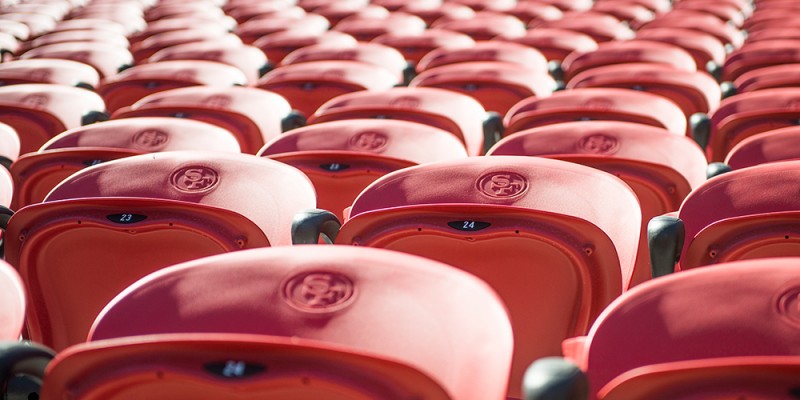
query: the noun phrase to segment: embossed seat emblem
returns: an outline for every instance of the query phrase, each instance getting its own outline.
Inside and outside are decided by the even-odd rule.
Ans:
[[[591,134],[580,139],[577,144],[577,151],[582,153],[599,154],[614,154],[619,148],[619,140],[614,136],[603,134]]]
[[[215,187],[219,181],[219,176],[217,172],[209,167],[201,166],[188,166],[176,170],[171,176],[171,184],[178,190],[187,193],[197,193],[209,191]]]
[[[136,133],[131,140],[136,147],[146,150],[157,150],[164,147],[169,140],[169,136],[166,132],[156,129],[146,129]]]
[[[386,146],[389,140],[387,135],[379,132],[371,131],[365,131],[357,134],[350,138],[348,145],[353,149],[359,151],[378,152]]]
[[[782,317],[790,323],[796,326],[800,326],[800,287],[795,287],[783,292],[778,298],[777,311]]]
[[[301,311],[317,313],[336,311],[345,307],[352,302],[355,291],[352,281],[343,274],[333,272],[316,271],[312,272],[305,272],[294,276],[285,282],[283,288],[283,297],[288,304]]]
[[[477,186],[480,191],[486,195],[493,198],[504,199],[513,198],[521,195],[528,189],[528,183],[526,179],[519,174],[512,172],[494,172],[482,176],[478,181]]]

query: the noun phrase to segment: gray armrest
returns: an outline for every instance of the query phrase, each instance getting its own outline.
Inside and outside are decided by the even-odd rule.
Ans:
[[[523,379],[523,386],[524,400],[586,400],[588,396],[588,382],[587,378],[577,365],[565,359],[558,357],[547,357],[535,361],[527,370]]]
[[[319,243],[320,236],[323,234],[327,242],[332,243],[334,242],[338,233],[341,224],[337,217],[332,213],[328,211],[320,209],[311,209],[298,212],[295,216],[292,223],[292,244],[315,244]]]
[[[655,278],[673,273],[677,262],[683,249],[685,230],[683,222],[679,218],[672,216],[657,216],[650,220],[647,227],[648,239],[648,243],[652,272],[652,277]]]

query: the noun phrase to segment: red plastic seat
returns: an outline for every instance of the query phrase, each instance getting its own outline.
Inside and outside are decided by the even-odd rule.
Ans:
[[[248,84],[253,85],[269,67],[267,56],[259,48],[249,45],[227,45],[221,42],[213,41],[203,41],[172,46],[159,51],[151,56],[147,61],[151,63],[170,60],[202,60],[218,62],[238,68],[245,74]]]
[[[262,50],[272,65],[279,65],[285,56],[294,51],[301,48],[312,45],[321,45],[329,47],[344,48],[353,46],[357,43],[356,39],[349,35],[341,32],[329,31],[321,34],[291,31],[284,31],[271,34],[263,37],[255,41],[253,45]]]
[[[199,29],[183,29],[185,30],[169,31],[153,35],[137,43],[131,49],[133,57],[138,64],[142,63],[157,52],[170,47],[184,44],[202,42],[211,42],[216,43],[221,47],[234,47],[242,44],[241,40],[238,36],[228,33],[224,34],[214,31],[207,31]]]
[[[59,183],[74,173],[90,166],[117,159],[136,155],[158,152],[182,150],[211,150],[227,152],[239,152],[239,145],[232,133],[216,126],[198,121],[174,118],[150,117],[152,118],[134,118],[104,122],[69,130],[55,137],[43,145],[40,151],[26,154],[11,165],[10,171],[15,183],[15,194],[11,209],[17,210],[27,205],[42,202],[50,191]]]
[[[453,49],[442,48],[431,51],[417,63],[417,71],[421,72],[432,68],[464,62],[485,61],[499,61],[517,64],[529,70],[544,73],[548,71],[547,59],[535,49],[517,43],[498,41],[482,41],[469,48]]]
[[[774,162],[800,159],[800,152],[798,152],[800,140],[800,127],[788,127],[761,133],[743,140],[731,149],[726,157],[725,162],[731,169],[739,169]]]
[[[562,19],[550,21],[546,21],[536,25],[536,28],[551,28],[569,30],[583,33],[591,37],[597,42],[620,41],[631,39],[636,35],[629,27],[610,15],[596,14],[589,14],[583,15],[577,13],[575,14],[566,14]]]
[[[651,246],[651,254],[654,259],[654,267],[666,274],[676,270],[686,270],[701,266],[739,260],[800,255],[800,248],[796,229],[800,200],[792,194],[796,186],[796,175],[800,168],[800,161],[786,161],[765,164],[728,172],[711,179],[688,196],[682,205],[676,217],[661,217],[664,221],[650,231],[650,237],[669,238],[669,243],[677,243],[676,249],[670,249],[659,244]],[[683,232],[675,227],[683,226]],[[680,262],[676,265],[678,255]]]
[[[399,11],[403,8],[408,6],[421,7],[435,7],[440,5],[443,3],[439,0],[375,0],[371,0],[370,4],[382,7],[392,12]]]
[[[475,15],[475,11],[469,7],[465,5],[452,2],[444,2],[436,5],[424,4],[420,5],[413,2],[409,2],[399,10],[422,18],[428,26],[432,25],[435,21],[441,18],[446,18],[450,20],[459,19],[470,19]]]
[[[751,43],[728,55],[723,67],[723,80],[733,81],[744,73],[763,67],[800,62],[800,40],[771,40]]]
[[[560,354],[560,343],[565,338],[583,334],[604,307],[629,285],[639,239],[640,211],[635,195],[622,181],[601,171],[568,162],[530,157],[504,157],[496,156],[441,162],[403,169],[380,178],[358,196],[336,240],[337,244],[376,247],[419,255],[456,266],[483,279],[498,292],[508,308],[515,337],[515,353],[508,396],[518,397],[524,368],[532,361],[541,357]]]
[[[500,299],[485,283],[455,268],[419,257],[384,250],[356,248],[348,246],[317,246],[309,248],[276,248],[245,251],[174,266],[142,279],[108,306],[95,325],[91,339],[97,345],[124,334],[130,341],[147,340],[150,334],[183,333],[207,338],[206,343],[247,333],[264,345],[253,347],[249,354],[239,353],[248,362],[255,356],[269,371],[253,376],[259,383],[225,382],[220,370],[206,385],[219,398],[229,398],[231,386],[241,387],[236,396],[299,399],[305,398],[350,399],[356,398],[407,399],[416,396],[427,399],[504,400],[512,349],[511,327]],[[144,307],[165,302],[169,303],[158,318],[148,317]],[[195,290],[209,290],[223,294],[212,301],[198,301]],[[208,360],[200,365],[232,359],[230,355],[207,355],[208,350],[198,352]],[[186,382],[186,391],[207,400],[208,396],[196,390],[198,383]],[[197,345],[183,351],[190,357]],[[61,372],[72,375],[66,364]],[[243,350],[248,346],[231,344]],[[316,323],[323,317],[328,323]]]
[[[274,33],[288,31],[311,33],[321,35],[330,28],[330,24],[328,20],[321,16],[316,14],[307,14],[297,17],[259,17],[243,23],[237,26],[234,32],[241,38],[244,43],[251,44],[261,38]]]
[[[680,108],[673,102],[655,94],[627,89],[605,88],[583,88],[557,92],[546,98],[528,98],[518,103],[505,115],[504,122],[506,136],[522,130],[540,126],[564,122],[594,120],[603,120],[624,121],[665,128],[674,134],[685,135],[687,124],[686,118]]]
[[[513,8],[504,12],[514,16],[520,20],[527,26],[535,26],[542,22],[560,19],[563,17],[563,12],[557,7],[553,5],[540,3],[541,2],[518,2]]]
[[[225,15],[223,10],[210,2],[191,2],[187,4],[174,3],[172,4],[159,4],[146,10],[144,14],[145,19],[149,22],[167,18],[195,17],[218,18]]]
[[[110,31],[104,31],[97,29],[75,30],[57,31],[43,35],[27,43],[27,48],[30,49],[53,44],[72,42],[96,42],[105,43],[118,46],[122,48],[126,48],[130,45],[127,39],[123,34]]]
[[[270,19],[274,18],[295,19],[300,19],[307,14],[306,11],[299,7],[291,4],[291,0],[282,2],[276,1],[271,2],[242,2],[238,5],[237,2],[230,2],[223,6],[223,10],[230,16],[236,20],[239,25],[252,19]]]
[[[16,270],[10,265],[3,261],[0,262],[0,340],[7,341],[18,341],[24,328],[25,320],[26,296],[22,282]]]
[[[133,65],[133,58],[130,52],[126,49],[111,44],[86,42],[71,42],[66,43],[53,44],[32,49],[24,53],[19,57],[22,59],[29,59],[50,58],[71,60],[83,63],[91,66],[96,69],[101,78],[109,77],[130,66]]]
[[[23,23],[18,21],[6,20],[0,19],[0,32],[8,34],[12,36],[18,40],[25,40],[29,39],[31,35],[29,27]]]
[[[124,36],[128,35],[125,26],[119,23],[113,21],[96,18],[77,18],[75,19],[64,20],[58,22],[52,32],[59,32],[61,33],[71,31],[82,31],[91,30],[89,31],[113,32],[113,34],[120,34]]]
[[[36,151],[41,145],[54,136],[66,130],[78,127],[107,117],[103,100],[96,93],[80,88],[51,84],[20,84],[0,87],[0,122],[10,125],[19,135],[20,145],[20,154]]]
[[[789,87],[800,87],[800,62],[793,64],[782,64],[759,68],[741,74],[734,82],[737,93],[742,93],[774,88]]]
[[[0,20],[7,20],[21,22],[28,26],[32,37],[41,35],[54,29],[56,25],[56,19],[51,16],[36,13],[24,12],[5,12],[0,15]]]
[[[0,122],[0,165],[6,167],[6,169],[15,161],[16,161],[20,153],[20,139],[15,129],[9,125]]]
[[[693,140],[687,137],[672,134],[664,129],[626,122],[608,121],[590,121],[554,124],[518,132],[498,142],[486,155],[520,155],[552,158],[586,165],[613,174],[627,183],[637,195],[642,213],[641,237],[635,270],[630,285],[641,283],[651,278],[649,254],[647,249],[646,232],[647,223],[655,216],[678,210],[686,195],[706,181],[706,161],[702,151]]]
[[[99,75],[95,69],[85,64],[75,61],[55,59],[29,59],[27,60],[16,60],[0,64],[0,85],[4,86],[17,84],[36,83],[57,84],[80,87],[91,89],[96,88],[100,80]]]
[[[234,27],[227,24],[225,20],[197,20],[186,18],[170,18],[149,23],[145,29],[131,36],[130,39],[132,46],[154,35],[172,31],[191,29],[201,29],[207,32],[222,35],[230,32]]]
[[[333,27],[333,30],[349,34],[359,41],[367,42],[372,40],[379,36],[386,34],[409,35],[419,34],[426,30],[426,23],[420,18],[411,14],[400,12],[395,12],[387,15],[381,18],[348,17],[343,19]]]
[[[382,67],[355,61],[316,61],[282,66],[268,73],[257,82],[256,87],[268,90],[283,96],[293,107],[304,115],[312,115],[322,104],[339,95],[360,91],[380,91],[389,89],[401,83],[394,74]]]
[[[767,131],[799,124],[797,108],[800,103],[800,88],[774,88],[744,93],[724,99],[718,108],[711,116],[711,129],[706,150],[708,161],[722,161],[730,150],[745,138]]]
[[[132,8],[128,7],[121,7],[115,6],[102,9],[100,8],[85,7],[83,12],[72,15],[74,18],[87,19],[98,19],[105,20],[117,23],[123,26],[126,37],[132,35],[145,29],[148,23],[140,15],[132,14]]]
[[[800,18],[797,18],[795,13],[789,10],[770,10],[773,12],[756,12],[752,17],[745,21],[744,25],[748,31],[757,32],[774,29],[789,28],[797,27],[797,23]],[[763,17],[768,14],[772,14],[772,17]]]
[[[457,19],[448,21],[441,18],[432,24],[432,28],[464,33],[477,41],[486,40],[490,40],[498,36],[513,37],[523,36],[526,31],[526,25],[520,20],[512,15],[502,13],[481,11],[477,13],[473,18],[467,19]]]
[[[97,93],[102,96],[109,111],[113,113],[120,108],[130,106],[147,95],[172,89],[193,86],[228,87],[237,86],[243,86],[247,84],[247,78],[241,70],[232,66],[217,62],[196,60],[181,60],[177,61],[162,61],[150,64],[143,64],[128,69],[112,77],[105,79],[97,89]]]
[[[650,9],[644,5],[629,2],[628,0],[608,0],[597,2],[593,5],[591,11],[613,16],[619,20],[629,24],[635,28],[654,19],[657,15]]]
[[[339,96],[322,105],[308,120],[309,124],[341,120],[370,118],[383,119],[397,119],[426,124],[450,132],[463,142],[469,155],[479,155],[484,151],[485,135],[493,135],[493,132],[484,131],[484,125],[488,117],[486,112],[477,101],[466,95],[442,89],[416,87],[412,88],[395,88],[381,92],[356,92]]]
[[[560,393],[572,390],[565,380],[577,378],[579,368],[585,371],[588,382],[588,399],[652,399],[656,400],[679,399],[763,398],[776,399],[791,398],[797,389],[796,375],[800,369],[798,330],[796,319],[797,286],[796,273],[799,258],[742,261],[683,273],[649,282],[625,294],[612,304],[595,323],[587,337],[566,345],[572,348],[567,356],[576,363],[567,368],[557,368],[553,360],[546,360],[533,366],[526,376],[529,399],[545,399],[550,381]],[[547,371],[556,371],[567,379],[549,380]],[[702,306],[703,313],[686,312]]]
[[[710,34],[724,44],[728,44],[734,48],[740,48],[744,41],[744,37],[743,33],[733,26],[725,23],[715,16],[699,12],[688,10],[676,10],[661,16],[639,28],[640,31],[656,28],[680,28],[698,31]]]
[[[282,132],[301,124],[288,102],[280,95],[260,89],[236,86],[223,88],[204,86],[193,86],[156,93],[146,96],[129,107],[122,108],[112,115],[113,120],[134,117],[153,117],[157,116],[185,118],[211,123],[226,129],[235,134],[243,153],[254,154],[268,141]]]
[[[617,42],[601,43],[596,50],[584,53],[574,52],[567,56],[562,63],[562,67],[565,73],[565,78],[567,82],[580,73],[590,69],[613,64],[648,63],[667,65],[681,71],[692,72],[697,71],[697,67],[691,55],[680,47],[669,44],[649,41],[633,40]]]
[[[475,46],[475,41],[466,34],[439,29],[428,29],[420,33],[408,35],[390,34],[382,35],[374,39],[374,43],[380,43],[396,49],[412,64],[418,64],[423,57],[430,52],[437,49],[443,49],[452,50],[469,48]]]
[[[9,221],[6,233],[6,259],[19,270],[31,298],[27,314],[28,328],[30,339],[62,351],[68,345],[84,342],[92,322],[105,304],[126,287],[148,273],[173,264],[210,255],[250,248],[291,244],[290,224],[296,212],[315,206],[314,190],[307,178],[298,170],[283,164],[250,155],[215,152],[184,151],[142,155],[103,163],[76,173],[53,189],[44,202],[20,209]]]
[[[404,82],[409,71],[409,66],[404,57],[399,51],[392,47],[378,43],[369,43],[359,42],[351,47],[328,47],[324,45],[315,45],[307,46],[289,53],[282,61],[283,66],[316,61],[356,61],[382,67],[393,73],[396,77],[396,82],[400,83]]]
[[[708,113],[714,110],[719,106],[721,99],[721,89],[716,80],[706,73],[698,71],[694,72],[679,70],[665,64],[625,63],[592,68],[576,75],[567,83],[567,89],[604,87],[609,88],[625,88],[643,91],[660,95],[674,102],[680,107],[687,119],[696,113]]]
[[[699,70],[707,70],[709,62],[713,62],[713,66],[722,66],[727,55],[724,45],[715,37],[710,34],[694,30],[682,28],[673,28],[665,27],[648,29],[637,32],[637,39],[660,42],[675,45],[687,51],[693,58]]]
[[[796,40],[800,39],[800,29],[792,27],[787,27],[785,28],[773,28],[749,33],[745,43],[754,43],[759,41],[776,40]]]
[[[341,0],[332,2],[326,1],[321,6],[313,8],[313,13],[323,16],[330,22],[331,26],[335,26],[344,19],[352,17],[363,18],[381,18],[387,16],[390,12],[383,7],[376,5],[368,4],[369,0]]]
[[[449,132],[423,124],[396,120],[368,120],[359,119],[321,123],[299,128],[275,138],[259,151],[258,155],[286,163],[303,171],[313,183],[316,189],[320,208],[334,212],[338,218],[343,219],[343,210],[351,205],[359,193],[375,180],[390,172],[415,165],[467,157],[466,151],[462,142]]]
[[[575,51],[580,52],[590,52],[596,50],[598,46],[596,41],[588,35],[582,33],[564,29],[546,28],[535,28],[527,31],[525,36],[512,38],[500,37],[495,40],[500,40],[518,43],[534,48],[544,55],[547,60],[554,61],[561,61],[569,54]]]
[[[593,5],[593,1],[587,0],[537,0],[537,2],[545,4],[552,5],[557,7],[563,11],[585,11],[590,9]]]
[[[505,11],[509,10],[515,6],[517,2],[514,0],[447,0],[450,2],[466,5],[476,11]]]
[[[517,64],[495,61],[467,62],[446,65],[425,70],[412,80],[409,86],[414,87],[435,87],[463,93],[472,97],[482,104],[484,110],[496,112],[503,116],[515,103],[529,97],[548,97],[557,87],[555,80],[545,73],[531,70]]]

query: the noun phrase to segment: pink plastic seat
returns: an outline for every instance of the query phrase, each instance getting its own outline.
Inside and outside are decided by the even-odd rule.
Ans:
[[[462,142],[449,132],[423,124],[397,120],[357,119],[322,123],[296,129],[280,136],[266,144],[257,154],[294,166],[304,172],[314,184],[318,198],[318,207],[335,213],[339,219],[344,219],[343,210],[351,205],[359,193],[375,180],[388,173],[410,166],[467,157],[466,150]]]
[[[25,320],[26,296],[22,281],[14,268],[4,261],[0,261],[0,306],[0,338],[4,341],[18,341],[24,328]]]
[[[237,68],[245,74],[248,84],[253,85],[261,77],[268,67],[268,58],[258,47],[247,45],[228,45],[215,41],[203,41],[172,46],[159,51],[148,58],[149,63],[171,60],[202,60],[223,63]]]
[[[543,55],[534,49],[527,46],[515,43],[498,41],[481,41],[471,47],[456,49],[441,48],[431,51],[417,63],[417,71],[421,72],[436,67],[464,62],[483,61],[499,61],[517,64],[529,70],[540,72],[548,72],[547,60]]]
[[[204,20],[196,20],[188,18],[171,18],[152,22],[148,24],[145,29],[131,36],[130,39],[132,46],[154,35],[174,31],[193,29],[201,29],[207,32],[222,35],[227,33],[235,27],[228,25],[225,20],[214,20],[210,21]]]
[[[561,61],[569,54],[575,51],[580,52],[588,52],[596,50],[598,46],[596,41],[590,36],[582,33],[564,29],[548,28],[538,28],[529,29],[525,35],[521,37],[500,37],[495,40],[501,40],[513,42],[525,45],[534,48],[544,55],[547,60],[554,61]]]
[[[462,141],[469,155],[479,155],[484,151],[483,147],[489,135],[493,137],[495,132],[483,128],[489,117],[481,105],[477,101],[466,95],[442,89],[415,87],[413,88],[395,88],[381,92],[356,92],[339,96],[322,105],[308,120],[309,124],[340,120],[369,118],[384,119],[397,119],[426,124],[449,132]]]
[[[662,28],[655,28],[644,30],[637,32],[637,39],[660,42],[675,45],[687,51],[693,58],[697,66],[698,70],[706,70],[710,62],[714,62],[712,66],[717,66],[721,67],[727,54],[723,43],[718,39],[710,34],[694,30],[683,28],[673,28],[666,27]]]
[[[247,85],[247,78],[241,70],[232,66],[217,62],[196,60],[180,60],[178,61],[162,61],[150,64],[139,65],[128,69],[112,77],[105,79],[97,89],[97,93],[103,97],[108,109],[112,113],[121,108],[130,106],[147,95],[172,89],[193,86],[226,87]]]
[[[655,28],[677,28],[688,29],[698,31],[712,35],[724,44],[737,48],[741,47],[744,41],[744,34],[736,28],[723,22],[717,17],[700,12],[688,10],[676,10],[659,17],[639,28],[641,30],[647,30]]]
[[[374,43],[380,43],[396,49],[412,64],[418,64],[423,57],[430,52],[437,49],[443,49],[452,50],[469,48],[475,46],[475,41],[467,35],[462,33],[438,29],[427,29],[419,34],[390,34],[382,35],[374,39]]]
[[[800,63],[792,64],[781,64],[759,68],[741,74],[734,82],[737,93],[742,93],[774,88],[789,87],[796,87],[800,86]]]
[[[217,382],[208,389],[225,398],[232,385],[238,386],[237,395],[299,399],[312,397],[337,399],[360,398],[403,399],[419,395],[427,399],[499,400],[504,398],[512,350],[511,329],[507,314],[496,294],[483,282],[450,266],[418,257],[384,250],[334,246],[307,248],[278,248],[251,250],[179,264],[144,278],[111,303],[97,320],[90,339],[97,345],[122,335],[131,341],[145,339],[151,334],[191,334],[211,340],[247,334],[264,344],[243,355],[248,362],[256,355],[268,370],[253,376],[260,384],[225,383],[221,371],[211,377]],[[147,316],[144,308],[165,301],[169,304],[156,319]],[[195,290],[227,293],[211,301],[198,301]],[[206,365],[221,362],[218,357],[206,355]],[[186,382],[187,390],[198,384]],[[70,374],[65,364],[61,373]],[[330,323],[318,324],[321,317]],[[209,398],[194,390],[203,399]]]
[[[797,389],[796,375],[800,367],[798,332],[794,311],[797,295],[796,269],[800,259],[796,258],[754,260],[722,264],[714,268],[704,268],[659,279],[636,288],[617,299],[594,324],[588,336],[564,345],[572,349],[567,354],[574,364],[561,361],[561,369],[554,360],[537,361],[526,376],[528,399],[545,399],[551,381],[562,392],[571,390],[566,380],[582,381],[576,377],[582,369],[588,379],[588,399],[621,399],[760,398],[791,398]],[[557,371],[568,379],[551,380],[548,371]],[[686,312],[702,305],[703,313]]]
[[[263,37],[253,42],[254,46],[262,50],[272,65],[279,65],[285,56],[294,51],[301,48],[312,45],[320,45],[339,48],[352,47],[357,43],[356,39],[349,35],[341,32],[330,31],[320,34],[312,32],[306,32],[286,31],[271,34]]]
[[[13,162],[16,161],[20,153],[20,139],[15,129],[9,125],[0,122],[0,165],[1,165],[8,169]]]
[[[789,127],[778,129],[765,132],[755,135],[743,140],[733,147],[726,157],[725,163],[733,169],[740,169],[767,163],[800,159],[800,152],[798,152],[800,140],[800,127]]]
[[[637,196],[642,212],[641,236],[636,265],[630,285],[639,284],[651,278],[650,262],[646,238],[646,225],[653,217],[678,210],[684,198],[695,188],[706,181],[706,161],[702,151],[693,140],[687,137],[672,134],[664,129],[626,122],[610,121],[586,121],[553,124],[518,132],[498,142],[486,155],[529,156],[544,157],[568,161],[596,168],[614,175],[626,182]]]
[[[127,49],[119,47],[115,45],[104,43],[80,42],[65,43],[53,44],[32,49],[24,53],[19,57],[22,59],[29,59],[50,58],[71,60],[83,63],[92,66],[99,74],[101,78],[113,76],[121,70],[133,65],[133,58],[131,54]]]
[[[240,5],[235,2],[230,2],[223,6],[223,10],[230,16],[235,19],[239,25],[252,19],[270,19],[275,17],[280,18],[291,19],[300,18],[307,15],[306,11],[299,7],[291,4],[291,1],[274,1],[272,2],[240,2]]]
[[[693,72],[697,71],[697,66],[689,53],[677,46],[658,42],[632,40],[630,41],[612,42],[600,44],[596,50],[584,53],[574,52],[567,56],[562,63],[566,81],[570,80],[579,73],[590,69],[613,64],[644,63],[662,64],[670,66],[680,71]]]
[[[389,89],[401,83],[394,74],[382,67],[355,61],[316,61],[282,66],[268,73],[256,83],[256,87],[276,93],[284,97],[293,107],[304,115],[311,115],[323,104],[336,96],[359,91],[380,91]]]
[[[52,44],[72,42],[96,42],[105,43],[118,46],[122,48],[126,48],[130,45],[127,39],[122,33],[116,33],[112,31],[104,31],[97,29],[76,30],[57,31],[40,36],[27,44],[27,48],[31,49]]]
[[[723,66],[723,80],[733,81],[743,74],[756,69],[769,66],[800,62],[800,40],[771,40],[752,43],[749,43],[728,56]]]
[[[290,224],[296,212],[315,206],[314,190],[307,178],[299,171],[284,164],[249,155],[218,152],[183,151],[141,155],[100,164],[80,171],[58,185],[43,202],[20,209],[10,220],[6,232],[6,259],[20,271],[31,299],[27,313],[28,328],[30,339],[62,351],[67,346],[85,341],[93,320],[106,304],[123,289],[148,273],[173,264],[210,255],[250,248],[291,244]]]
[[[426,26],[425,21],[414,15],[401,12],[395,12],[380,18],[370,18],[348,17],[343,19],[333,27],[333,30],[349,34],[359,41],[367,42],[372,40],[379,36],[386,34],[409,35],[419,34],[426,30]]]
[[[535,26],[542,22],[556,20],[563,17],[563,12],[557,7],[553,5],[536,2],[519,2],[511,9],[504,12],[508,14],[515,16],[527,26]]]
[[[283,66],[316,61],[356,61],[382,67],[394,74],[398,83],[404,82],[409,71],[409,67],[402,53],[390,46],[378,43],[369,43],[359,42],[353,46],[340,48],[317,45],[307,46],[289,53],[282,61]]]
[[[17,210],[27,205],[42,202],[50,191],[59,183],[74,173],[90,166],[117,159],[136,155],[158,152],[182,150],[211,150],[227,152],[239,152],[239,145],[232,133],[216,126],[198,121],[173,118],[153,117],[149,118],[133,118],[103,122],[65,131],[44,144],[39,151],[27,154],[12,164],[10,171],[15,183],[15,194],[11,209]]]
[[[619,20],[627,23],[634,27],[637,27],[654,19],[656,16],[654,12],[644,5],[629,2],[628,0],[608,0],[597,2],[592,7],[591,11],[611,15]]]
[[[256,18],[238,25],[235,30],[236,35],[240,37],[244,43],[251,44],[261,38],[274,33],[290,31],[307,33],[322,34],[330,28],[330,24],[328,20],[321,16],[316,14],[306,14],[296,17],[287,17],[283,16]]]
[[[12,127],[19,134],[20,146],[20,154],[36,151],[41,145],[54,136],[66,130],[107,118],[103,101],[96,93],[84,89],[62,85],[48,84],[20,84],[0,87],[0,121]]]
[[[129,107],[122,108],[112,115],[113,120],[134,117],[173,117],[193,119],[214,124],[234,133],[244,153],[254,154],[269,140],[283,132],[302,124],[297,114],[293,112],[288,102],[281,95],[260,89],[236,86],[223,88],[204,86],[193,86],[156,93],[146,96]]]
[[[472,97],[481,103],[484,109],[504,115],[514,104],[528,97],[547,97],[556,89],[557,83],[548,74],[531,70],[518,64],[496,61],[487,61],[483,62],[465,62],[441,66],[425,70],[412,80],[409,86],[414,87],[435,87],[463,93]]]
[[[440,19],[432,24],[432,28],[453,31],[463,33],[477,41],[486,40],[490,40],[498,36],[513,37],[524,36],[526,29],[525,24],[515,16],[502,13],[490,12],[481,11],[477,13],[473,18],[467,19],[457,19],[450,21]]]
[[[596,14],[589,14],[582,16],[579,14],[566,15],[561,19],[550,21],[546,21],[536,25],[536,28],[564,29],[583,33],[589,36],[597,42],[620,41],[631,39],[635,36],[634,32],[626,25],[610,15]]]
[[[2,86],[31,83],[61,84],[61,85],[81,87],[91,89],[97,87],[100,79],[96,70],[90,66],[75,61],[56,59],[30,59],[26,60],[16,60],[0,64],[0,80]]]
[[[221,47],[242,45],[242,41],[238,36],[228,33],[223,34],[213,30],[209,31],[198,29],[182,29],[184,30],[169,31],[153,35],[143,40],[136,43],[131,50],[133,56],[137,64],[141,64],[157,52],[170,47],[184,44],[202,42],[211,42],[216,43]]]
[[[627,89],[607,88],[583,88],[557,92],[546,98],[529,98],[521,101],[511,108],[504,118],[505,132],[506,136],[522,130],[540,126],[564,122],[594,120],[611,120],[632,122],[664,128],[675,134],[685,135],[687,124],[686,118],[680,108],[673,102],[655,94]]]
[[[432,25],[437,19],[446,18],[449,20],[460,19],[470,19],[475,15],[475,11],[471,8],[465,5],[452,2],[445,2],[435,5],[425,4],[421,5],[410,2],[399,10],[422,18],[428,26]]]
[[[456,266],[483,279],[496,290],[508,308],[515,336],[515,351],[508,396],[518,398],[523,370],[532,361],[541,357],[560,354],[560,343],[565,338],[583,334],[602,309],[630,283],[639,238],[640,212],[635,195],[622,181],[601,171],[567,162],[530,157],[498,157],[474,158],[436,163],[407,168],[384,176],[368,187],[356,200],[336,240],[336,244],[383,248],[419,255]]]

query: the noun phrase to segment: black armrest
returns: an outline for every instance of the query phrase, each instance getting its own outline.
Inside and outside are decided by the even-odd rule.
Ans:
[[[502,137],[504,129],[502,117],[499,113],[491,111],[487,113],[486,118],[483,123],[484,142],[483,147],[483,154],[486,154]]]
[[[407,86],[415,78],[417,74],[415,65],[412,61],[407,61],[407,64],[403,71],[403,83],[397,86]]]
[[[27,342],[0,342],[0,376],[2,380],[3,393],[5,394],[7,390],[9,381],[17,375],[24,375],[33,379],[40,385],[44,377],[46,367],[55,355],[54,351],[44,346]]]
[[[527,370],[523,379],[523,391],[525,400],[586,400],[588,396],[588,379],[578,366],[568,360],[558,357],[547,357],[535,361]]]
[[[725,81],[720,83],[721,95],[721,99],[725,99],[732,96],[737,94],[738,92],[736,87],[734,83],[730,81]]]
[[[297,213],[294,218],[292,224],[292,244],[318,244],[322,234],[328,243],[333,243],[335,240],[341,225],[336,215],[328,211],[320,209],[309,209]]]
[[[722,78],[722,66],[717,63],[713,61],[708,61],[706,65],[706,70],[713,78],[717,80],[717,82],[721,82]]]
[[[111,116],[107,112],[103,111],[90,111],[90,112],[82,116],[81,123],[83,125],[88,125],[109,120]]]
[[[677,262],[683,249],[685,230],[683,222],[677,217],[664,215],[655,217],[649,221],[647,229],[648,237],[648,243],[652,272],[652,277],[655,278],[673,273]]]
[[[0,229],[4,232],[6,231],[9,222],[14,213],[12,210],[7,207],[0,205]],[[5,234],[0,240],[0,258],[4,257],[4,248]]]
[[[691,133],[693,138],[701,148],[705,151],[709,141],[711,132],[711,119],[706,113],[696,113],[691,115],[689,121],[691,129]]]
[[[565,72],[560,62],[554,60],[548,62],[548,69],[550,74],[557,83],[557,91],[565,89]]]
[[[732,170],[730,166],[724,163],[718,162],[713,162],[707,165],[706,172],[707,180],[714,177],[731,171]]]
[[[302,127],[306,125],[306,118],[303,114],[296,110],[292,110],[287,116],[282,119],[281,124],[281,128],[282,132],[286,132],[294,129]]]

